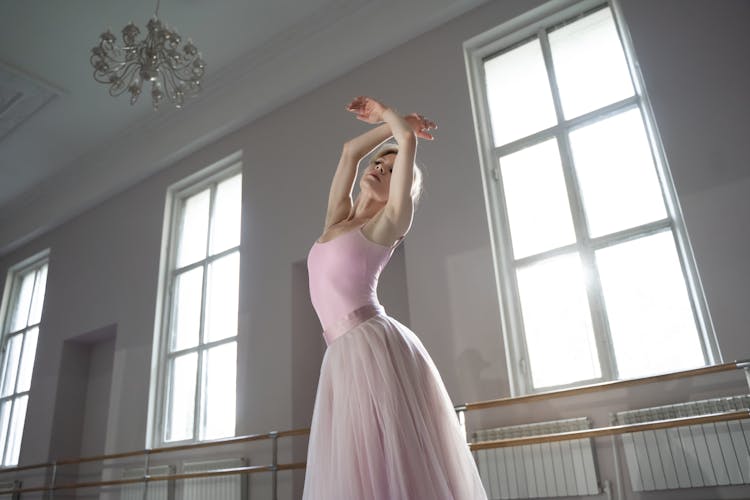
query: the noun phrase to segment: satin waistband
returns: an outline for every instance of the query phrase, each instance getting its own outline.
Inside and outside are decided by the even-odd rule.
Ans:
[[[377,304],[367,304],[349,313],[335,323],[323,332],[324,337],[327,345],[329,345],[344,334],[361,323],[379,314],[385,314],[384,306]]]

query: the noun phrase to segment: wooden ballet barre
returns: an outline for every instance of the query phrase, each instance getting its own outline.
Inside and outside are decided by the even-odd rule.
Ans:
[[[504,439],[474,443],[468,443],[471,451],[554,442],[616,435],[643,431],[664,429],[692,425],[740,420],[750,418],[750,410],[735,411],[669,419],[633,424],[627,424],[598,428],[522,437]]]
[[[639,378],[605,382],[567,389],[543,392],[514,397],[508,397],[455,406],[456,411],[472,411],[490,408],[572,396],[628,387],[692,377],[709,374],[750,368],[750,360],[743,360],[698,368]]]
[[[49,492],[59,490],[79,489],[95,487],[112,486],[163,481],[202,478],[231,475],[262,472],[267,472],[299,469],[303,469],[307,466],[305,462],[297,462],[288,464],[251,466],[223,469],[219,469],[211,471],[153,476],[143,476],[138,478],[92,482],[73,483],[57,485],[53,487],[34,487],[0,491],[0,495],[4,495],[18,493]]]
[[[224,439],[201,443],[158,448],[136,451],[87,457],[58,460],[56,463],[58,466],[65,465],[73,465],[88,462],[109,460],[134,456],[141,456],[212,447],[264,440],[275,438],[288,437],[309,434],[309,428],[303,428],[284,431],[275,431]]]
[[[750,418],[750,410],[735,411],[662,420],[644,423],[618,425],[600,428],[524,437],[505,439],[469,444],[471,451],[563,441],[607,436],[652,430],[657,430],[692,425],[740,420]],[[51,487],[34,487],[0,491],[0,494],[26,493],[108,486],[124,485],[129,484],[211,477],[250,473],[302,469],[306,467],[306,462],[298,463],[241,467],[202,472],[152,476],[144,476],[140,478],[64,484]]]
[[[509,397],[454,406],[457,412],[476,410],[596,392],[657,382],[673,380],[740,369],[750,370],[750,360],[744,360],[634,379],[605,382],[574,388],[543,392],[516,397]],[[53,463],[43,463],[0,469],[0,473],[18,472],[28,470],[139,456],[143,456],[242,443],[285,437],[299,436],[309,434],[310,428],[303,428],[284,431],[275,431],[188,445],[182,445],[87,457],[60,460]],[[470,444],[471,450],[493,447],[513,446],[523,444],[532,444],[533,440],[551,436],[563,436],[538,442],[545,442],[619,434],[637,431],[631,430],[613,431],[627,426],[614,426],[612,427],[548,435]],[[76,483],[102,486],[124,484],[145,481],[165,480],[176,476],[143,476],[148,479],[119,480],[95,483]],[[749,417],[745,411],[719,414],[720,418],[714,421],[736,420]],[[0,493],[49,491],[53,489],[62,489],[61,486],[2,491]],[[271,465],[237,469],[243,472],[254,472],[273,471],[275,466]],[[673,422],[678,420],[657,421],[645,424],[629,424],[633,426],[648,425],[652,429],[688,425],[692,423],[680,423],[664,427],[652,427],[663,422]],[[275,470],[285,470],[289,468],[300,468],[298,464],[277,465]],[[209,477],[222,471],[212,471],[189,476],[191,477]],[[499,444],[487,447],[487,443],[509,443],[516,442],[520,444]],[[702,419],[710,416],[688,417],[689,418]],[[585,436],[575,433],[594,433]],[[573,433],[575,437],[564,437]]]

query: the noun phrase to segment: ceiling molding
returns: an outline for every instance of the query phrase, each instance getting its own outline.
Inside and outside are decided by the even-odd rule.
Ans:
[[[58,96],[61,92],[45,82],[0,62],[0,142],[28,120],[38,111]]]

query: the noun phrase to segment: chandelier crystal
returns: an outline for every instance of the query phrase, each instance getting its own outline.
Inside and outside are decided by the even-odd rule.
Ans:
[[[131,94],[130,102],[132,106],[139,98],[144,82],[150,82],[153,108],[158,109],[160,103],[165,97],[178,108],[182,107],[186,95],[192,95],[200,91],[201,79],[205,70],[205,64],[197,48],[189,39],[180,51],[181,36],[158,19],[159,1],[158,0],[154,16],[147,24],[147,36],[142,40],[136,40],[141,30],[131,22],[122,29],[122,44],[118,46],[115,35],[108,30],[100,35],[99,45],[92,48],[90,61],[94,69],[94,78],[97,82],[109,85],[109,93],[113,98],[127,91]]]

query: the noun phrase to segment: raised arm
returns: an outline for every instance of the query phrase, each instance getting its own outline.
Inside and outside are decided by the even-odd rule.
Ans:
[[[393,167],[388,200],[384,212],[385,216],[397,235],[404,235],[411,226],[413,215],[413,203],[411,192],[414,172],[413,168],[416,155],[417,139],[414,131],[408,122],[392,109],[388,108],[383,112],[383,119],[390,128],[399,148]]]
[[[347,106],[347,110],[356,114],[357,118],[371,124],[385,123],[347,142],[344,146],[339,164],[330,191],[326,228],[344,219],[351,212],[352,202],[351,194],[359,162],[376,147],[393,135],[399,146],[389,193],[389,200],[385,208],[387,233],[397,232],[403,235],[410,226],[413,211],[411,193],[414,160],[416,151],[416,136],[432,140],[429,130],[437,126],[417,113],[403,117],[378,101],[369,97],[361,96],[356,98]]]

